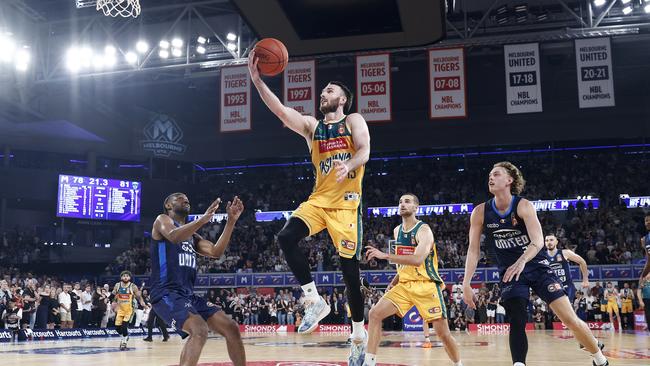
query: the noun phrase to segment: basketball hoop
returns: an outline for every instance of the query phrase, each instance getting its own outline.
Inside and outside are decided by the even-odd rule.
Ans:
[[[96,5],[96,10],[99,11],[99,10],[103,11],[104,15],[114,17],[120,16],[125,18],[130,17],[136,18],[141,12],[141,8],[138,0],[97,0]]]

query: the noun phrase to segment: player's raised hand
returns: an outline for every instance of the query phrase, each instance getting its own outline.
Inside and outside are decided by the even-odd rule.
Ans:
[[[336,174],[336,179],[339,183],[343,181],[347,176],[350,171],[346,163],[340,160],[333,160],[333,162]]]
[[[216,200],[211,203],[211,204],[206,210],[204,214],[201,218],[201,220],[205,223],[209,222],[218,208],[221,202],[221,198],[217,198]]]
[[[259,58],[255,56],[255,52],[253,48],[249,54],[248,59],[248,68],[251,76],[251,80],[254,82],[260,79],[259,69],[258,68],[258,64]]]
[[[383,252],[376,248],[372,246],[366,246],[366,258],[368,261],[374,258],[379,259],[386,259],[388,258],[388,254]]]
[[[514,277],[515,281],[519,280],[520,275],[523,271],[525,267],[525,262],[520,260],[517,260],[516,262],[507,269],[502,280],[505,283],[510,282]]]
[[[234,220],[233,221],[237,220],[240,216],[244,209],[244,207],[242,201],[237,197],[239,196],[235,196],[232,201],[227,202],[226,211],[228,215],[228,221]]]

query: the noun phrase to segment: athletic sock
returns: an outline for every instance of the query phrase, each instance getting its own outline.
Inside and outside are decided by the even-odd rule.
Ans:
[[[512,365],[515,366],[525,366],[525,364],[521,362],[516,362]]]
[[[592,358],[593,357],[596,364],[597,365],[604,365],[607,361],[606,357],[603,355],[601,350],[599,349],[596,353],[592,354]]]
[[[430,342],[430,337],[428,336],[426,336],[425,339],[426,342]]]
[[[359,340],[359,339],[363,339],[366,337],[364,325],[364,321],[363,320],[358,322],[352,321],[352,331],[351,338]]]
[[[457,363],[454,363],[454,366],[463,366],[462,363],[462,361],[458,361]]]
[[[306,298],[312,301],[314,301],[318,299],[318,292],[314,281],[311,282],[301,286]]]
[[[376,364],[376,356],[373,354],[367,353],[365,354],[364,365],[367,366],[375,366]]]

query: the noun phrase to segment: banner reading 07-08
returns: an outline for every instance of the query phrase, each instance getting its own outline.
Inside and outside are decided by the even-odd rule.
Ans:
[[[372,55],[357,56],[356,61],[356,83],[357,105],[357,112],[363,115],[366,121],[388,121],[392,120],[391,105],[390,60],[389,54],[376,54]]]
[[[506,92],[507,114],[538,112],[542,112],[542,98],[540,74],[539,61],[539,43],[505,45],[504,50],[505,62]]]
[[[443,118],[450,118],[467,117],[466,99],[465,60],[463,48],[449,48],[447,49],[438,49],[429,51],[429,79],[430,101],[430,119]]]
[[[229,132],[251,130],[251,108],[250,104],[251,88],[251,84],[249,72],[247,66],[238,66],[236,67],[225,67],[221,69],[221,79],[220,128],[221,132]]]

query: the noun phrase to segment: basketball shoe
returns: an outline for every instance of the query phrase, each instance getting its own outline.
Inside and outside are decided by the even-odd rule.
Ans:
[[[305,314],[299,327],[298,328],[298,333],[305,334],[313,332],[318,325],[319,322],[329,314],[331,310],[327,303],[320,297],[316,300],[305,300]]]

